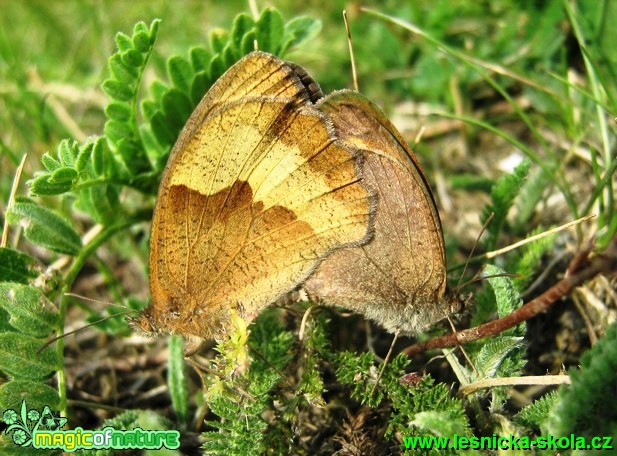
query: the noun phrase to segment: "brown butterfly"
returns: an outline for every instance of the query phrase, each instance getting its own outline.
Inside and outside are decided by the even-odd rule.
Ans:
[[[360,158],[355,150],[339,144],[327,114],[317,109],[311,100],[318,96],[318,90],[304,70],[263,52],[254,52],[241,59],[217,80],[190,117],[172,151],[161,182],[152,224],[150,263],[151,306],[144,311],[137,323],[144,331],[176,333],[208,339],[221,337],[230,329],[233,314],[249,322],[265,307],[301,284],[330,253],[341,247],[363,244],[370,238],[375,201],[371,189],[362,183]]]
[[[345,307],[360,313],[380,324],[391,332],[414,333],[424,330],[449,315],[460,310],[462,303],[458,296],[447,292],[445,248],[440,220],[430,188],[417,160],[400,134],[379,108],[357,92],[345,90],[333,93],[318,103],[319,109],[327,114],[333,122],[340,143],[357,151],[364,159],[362,163],[364,184],[377,190],[377,205],[374,235],[368,243],[335,251],[324,260],[304,285],[310,297],[323,303]]]

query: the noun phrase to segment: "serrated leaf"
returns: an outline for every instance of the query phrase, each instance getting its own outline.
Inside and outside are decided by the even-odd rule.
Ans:
[[[499,335],[497,338],[488,340],[482,347],[474,359],[474,365],[479,373],[478,380],[486,379],[495,377],[502,362],[510,355],[512,351],[517,350],[523,347],[522,337],[516,337]]]
[[[486,238],[485,244],[488,250],[494,250],[497,246],[498,239],[507,217],[508,213],[526,178],[531,164],[530,160],[524,160],[516,167],[512,173],[501,176],[496,182],[491,191],[491,203],[484,211],[484,221],[488,219],[489,214],[492,212],[494,217],[487,230],[488,234]]]
[[[245,13],[241,13],[236,16],[234,20],[230,37],[230,42],[234,52],[234,57],[237,61],[243,55],[242,48],[243,39],[246,34],[253,30],[255,26],[255,22],[251,16]]]
[[[271,8],[265,8],[256,23],[258,47],[261,50],[277,54],[280,49],[281,48],[285,30],[285,25],[282,16],[279,11]]]
[[[501,277],[489,277],[487,281],[495,293],[497,304],[497,311],[500,318],[505,316],[517,309],[524,303],[514,284],[511,277]],[[505,274],[503,270],[493,265],[489,264],[485,266],[483,273],[484,276],[492,276],[500,274]]]
[[[35,259],[26,254],[19,251],[4,247],[0,247],[0,282],[14,282],[26,284],[32,279],[36,278],[38,274],[35,267],[37,263]]]
[[[22,332],[36,337],[43,338],[47,336],[58,327],[59,316],[55,309],[48,304],[45,298],[38,288],[25,285],[7,282],[0,282],[0,307],[4,309],[10,316],[9,322],[12,327]]]
[[[191,64],[195,73],[203,72],[208,69],[209,64],[212,57],[212,54],[206,49],[202,47],[193,47],[190,51],[190,58]]]
[[[53,157],[47,152],[46,152],[41,156],[41,161],[44,167],[49,171],[53,171],[61,167],[62,166],[60,162]]]
[[[299,45],[299,44],[312,38],[318,34],[322,27],[321,21],[307,16],[300,16],[289,21],[285,26],[285,35],[284,42],[280,51],[281,54],[287,51],[290,47]]]
[[[105,110],[107,117],[113,120],[123,122],[129,120],[131,117],[131,108],[127,103],[115,101],[108,104]]]
[[[59,253],[74,255],[78,253],[81,248],[81,239],[66,219],[50,209],[38,205],[30,200],[19,198],[7,213],[7,218],[13,223],[21,223],[24,227],[24,235],[32,242]]]
[[[137,68],[141,68],[144,63],[144,57],[140,52],[135,49],[130,49],[121,53],[120,57],[124,65],[128,67]]]
[[[118,81],[130,86],[133,84],[138,73],[138,70],[134,67],[125,65],[120,54],[115,54],[109,59],[108,63],[112,74],[114,78]]]
[[[75,169],[80,173],[85,170],[90,160],[94,146],[94,142],[89,141],[81,147],[77,156],[75,164]]]
[[[51,182],[51,174],[45,174],[36,177],[28,182],[29,188],[29,195],[36,196],[57,195],[65,193],[71,190],[73,185],[72,182],[61,182],[57,183]]]
[[[15,379],[31,380],[47,378],[57,370],[60,366],[56,353],[52,348],[48,347],[38,353],[45,341],[18,333],[4,333],[0,335],[0,369],[11,377]]]
[[[133,35],[133,43],[136,50],[142,53],[148,52],[150,48],[150,40],[149,31],[139,31]]]
[[[176,138],[192,111],[193,107],[191,102],[186,94],[176,89],[171,89],[163,98],[163,105],[165,117],[170,124],[170,128],[174,129],[174,135]]]
[[[133,48],[133,44],[131,38],[127,35],[121,32],[118,32],[115,37],[116,44],[119,51],[123,52]]]
[[[175,87],[188,95],[193,77],[193,71],[190,63],[185,59],[179,56],[173,56],[167,62],[167,69],[170,79]]]
[[[0,385],[0,406],[3,410],[10,409],[18,409],[21,405],[23,400],[26,400],[29,409],[34,409],[41,410],[47,405],[53,410],[57,409],[60,403],[60,398],[57,391],[44,383],[27,380],[13,380]]]
[[[129,101],[133,98],[133,90],[130,86],[125,83],[119,81],[108,79],[103,82],[102,87],[103,90],[112,100]]]

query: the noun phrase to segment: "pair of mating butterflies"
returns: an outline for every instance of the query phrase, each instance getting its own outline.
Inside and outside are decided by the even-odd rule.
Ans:
[[[301,285],[315,301],[346,307],[373,319],[392,332],[414,333],[451,314],[458,302],[446,292],[446,264],[441,224],[430,189],[417,161],[404,140],[380,109],[356,92],[345,90],[323,97],[318,86],[302,68],[264,52],[253,52],[236,63],[212,86],[189,119],[172,151],[160,187],[152,225],[150,261],[150,283],[153,301],[137,323],[143,330],[180,334],[207,339],[219,338],[231,328],[234,313],[249,323],[265,308]]]

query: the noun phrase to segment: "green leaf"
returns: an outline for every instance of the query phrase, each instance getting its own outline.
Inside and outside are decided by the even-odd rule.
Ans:
[[[146,152],[152,163],[158,164],[159,161],[165,150],[160,144],[157,140],[152,131],[149,125],[140,125],[140,133],[141,141]],[[158,166],[155,165],[155,169],[159,169]]]
[[[213,29],[210,34],[210,47],[216,55],[217,54],[221,53],[227,44],[229,40],[228,34],[225,30],[221,29]]]
[[[281,47],[285,30],[284,21],[281,14],[277,10],[270,8],[263,9],[263,11],[256,24],[257,30],[257,39],[259,49],[265,51],[277,54]]]
[[[167,85],[160,81],[156,80],[151,84],[150,90],[154,99],[156,103],[160,104],[165,94],[167,94],[170,89]]]
[[[112,155],[108,148],[105,140],[101,138],[94,145],[92,153],[92,162],[93,170],[96,176],[100,176],[105,175],[110,165],[108,163],[114,159]]]
[[[498,179],[492,189],[491,194],[491,203],[484,211],[483,221],[487,220],[490,213],[494,213],[494,217],[487,230],[488,232],[485,243],[488,250],[494,250],[497,246],[499,236],[504,226],[509,209],[511,208],[516,197],[519,193],[528,173],[531,163],[529,160],[524,160],[515,169],[511,174],[505,174]]]
[[[468,430],[463,421],[454,420],[451,414],[445,411],[437,411],[429,410],[416,413],[413,420],[408,425],[440,435],[445,436],[457,435],[462,436],[467,434]]]
[[[117,81],[125,84],[129,86],[133,84],[138,73],[138,69],[134,67],[125,65],[120,54],[115,54],[111,57],[110,57],[108,62],[112,74]]]
[[[495,294],[497,303],[497,311],[500,318],[509,314],[520,307],[524,303],[516,287],[513,282],[511,277],[489,277],[487,280]],[[500,274],[505,274],[503,270],[493,265],[488,264],[483,271],[483,276],[492,276]]]
[[[141,108],[142,114],[143,112],[144,117],[150,121],[156,112],[158,112],[159,108],[159,104],[155,102],[152,100],[144,100],[142,103]]]
[[[163,105],[165,116],[174,132],[174,137],[177,137],[191,113],[193,108],[192,104],[186,94],[176,89],[171,89],[163,98]]]
[[[131,101],[133,96],[133,90],[130,86],[125,83],[119,81],[108,79],[103,82],[102,87],[103,91],[113,100],[126,101]]]
[[[128,67],[133,67],[138,68],[144,66],[144,56],[140,52],[135,49],[130,49],[121,53],[120,57],[124,65]]]
[[[26,284],[32,279],[36,278],[38,275],[36,268],[37,263],[35,259],[24,253],[8,248],[0,247],[0,282],[14,282]]]
[[[248,54],[254,50],[255,44],[257,38],[257,34],[256,30],[252,30],[244,35],[241,45],[240,54],[242,56]]]
[[[67,220],[50,209],[38,205],[30,200],[23,198],[19,198],[7,213],[7,217],[11,223],[21,223],[24,227],[24,235],[32,242],[59,253],[63,253],[72,255],[76,255],[81,248],[81,240],[79,236],[73,229]]]
[[[90,161],[95,143],[101,140],[100,138],[94,141],[90,140],[85,143],[79,150],[76,160],[75,165],[75,169],[80,173],[84,171],[88,165]]]
[[[50,176],[49,183],[52,184],[67,185],[71,186],[75,181],[78,177],[77,169],[73,168],[66,167],[55,170]]]
[[[190,63],[185,59],[178,56],[173,56],[167,62],[167,69],[170,79],[175,87],[181,91],[187,94],[189,93],[190,87],[193,77],[193,70]]]
[[[9,322],[12,327],[22,332],[36,337],[43,338],[47,336],[58,327],[59,317],[56,309],[51,306],[38,288],[32,287],[25,285],[7,282],[0,282],[0,308],[3,308],[10,316]]]
[[[118,220],[121,213],[118,195],[118,191],[113,185],[98,185],[85,188],[80,191],[80,198],[76,203],[76,207],[87,213],[98,223],[106,225]]]
[[[231,46],[233,47],[235,60],[241,58],[243,54],[242,49],[242,44],[244,35],[252,31],[255,25],[255,22],[251,16],[245,13],[241,13],[236,16],[233,23],[230,39]]]
[[[212,84],[211,80],[208,73],[204,71],[196,74],[191,89],[191,99],[194,106],[196,106],[206,93]]]
[[[28,182],[30,195],[35,196],[56,195],[65,193],[71,190],[73,185],[72,182],[62,182],[56,183],[50,182],[51,178],[50,174],[45,174],[36,177]]]
[[[23,334],[15,333],[2,333],[0,336],[0,369],[14,379],[32,380],[43,379],[48,377],[60,367],[56,352],[48,346],[39,353],[44,341]]]
[[[182,423],[189,424],[189,397],[186,373],[186,366],[183,340],[181,336],[173,335],[169,337],[169,358],[168,379],[169,391],[171,396],[173,408],[178,419]]]
[[[122,122],[114,120],[108,120],[105,124],[104,131],[105,129],[105,135],[109,138],[112,143],[117,144],[122,139],[126,138],[130,138],[133,132],[132,128],[125,122]]]
[[[78,145],[76,141],[68,140],[65,139],[61,141],[58,147],[58,157],[63,166],[68,166],[73,167],[75,163],[75,159],[77,155]]]
[[[233,49],[232,47],[229,43],[224,49],[222,53],[221,54],[222,61],[224,66],[225,71],[226,70],[234,64],[235,64],[238,59],[236,57]]]
[[[53,157],[47,152],[46,152],[41,156],[41,161],[45,168],[49,171],[53,171],[61,167],[62,166],[60,162]]]
[[[133,44],[136,50],[142,53],[146,53],[150,50],[151,44],[149,31],[145,31],[141,30],[133,35]]]
[[[127,35],[121,32],[120,32],[116,34],[115,40],[119,51],[126,51],[130,49],[132,49],[133,45],[131,38]]]
[[[551,391],[524,408],[516,415],[515,420],[519,425],[526,426],[532,426],[539,429],[541,424],[546,420],[549,415],[550,411],[554,405],[558,395],[558,391]]]
[[[208,50],[202,47],[194,47],[190,49],[190,58],[191,64],[195,73],[203,72],[208,69],[209,65],[212,55]]]
[[[158,142],[163,146],[171,146],[176,141],[177,135],[177,130],[171,128],[167,121],[166,117],[161,111],[157,111],[153,116],[151,120],[151,129]]]
[[[303,42],[308,41],[319,33],[322,27],[321,21],[307,16],[300,16],[289,21],[285,26],[285,36],[284,41],[281,47],[280,54],[283,55],[290,47],[297,46]]]
[[[107,117],[113,120],[123,122],[128,121],[131,117],[131,107],[127,103],[115,101],[106,106],[105,111]]]
[[[138,21],[134,26],[133,31],[133,35],[139,34],[140,33],[149,33],[149,30],[147,26],[144,21]]]
[[[498,377],[497,373],[500,366],[506,357],[510,356],[512,351],[523,348],[522,337],[501,336],[487,341],[482,347],[474,359],[474,365],[479,373],[477,380]]]
[[[217,53],[213,58],[210,63],[209,70],[210,77],[212,81],[216,80],[225,72],[227,68],[226,68],[221,55]]]
[[[158,32],[160,24],[160,19],[154,19],[151,23],[149,31],[150,39],[151,44],[153,45],[156,39]]]
[[[47,406],[56,411],[60,404],[60,398],[57,391],[44,383],[27,380],[13,380],[0,385],[0,406],[3,410],[10,409],[19,409],[23,400],[26,400],[28,408],[40,410]]]
[[[617,324],[613,324],[607,328],[606,333],[592,348],[583,355],[580,361],[580,369],[573,369],[569,372],[572,385],[560,387],[556,401],[543,428],[543,433],[558,436],[574,434],[588,437],[606,435],[617,439],[617,410],[614,399],[617,388],[617,335]]]

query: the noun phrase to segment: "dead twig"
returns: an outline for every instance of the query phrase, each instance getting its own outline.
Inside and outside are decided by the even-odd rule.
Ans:
[[[500,333],[548,310],[553,303],[570,293],[573,289],[599,274],[606,273],[614,273],[617,269],[617,238],[611,241],[603,253],[590,257],[591,250],[590,246],[583,250],[572,259],[565,277],[541,295],[527,303],[507,316],[478,326],[432,339],[409,346],[402,351],[409,356],[417,354],[430,349],[462,345],[469,342]]]

